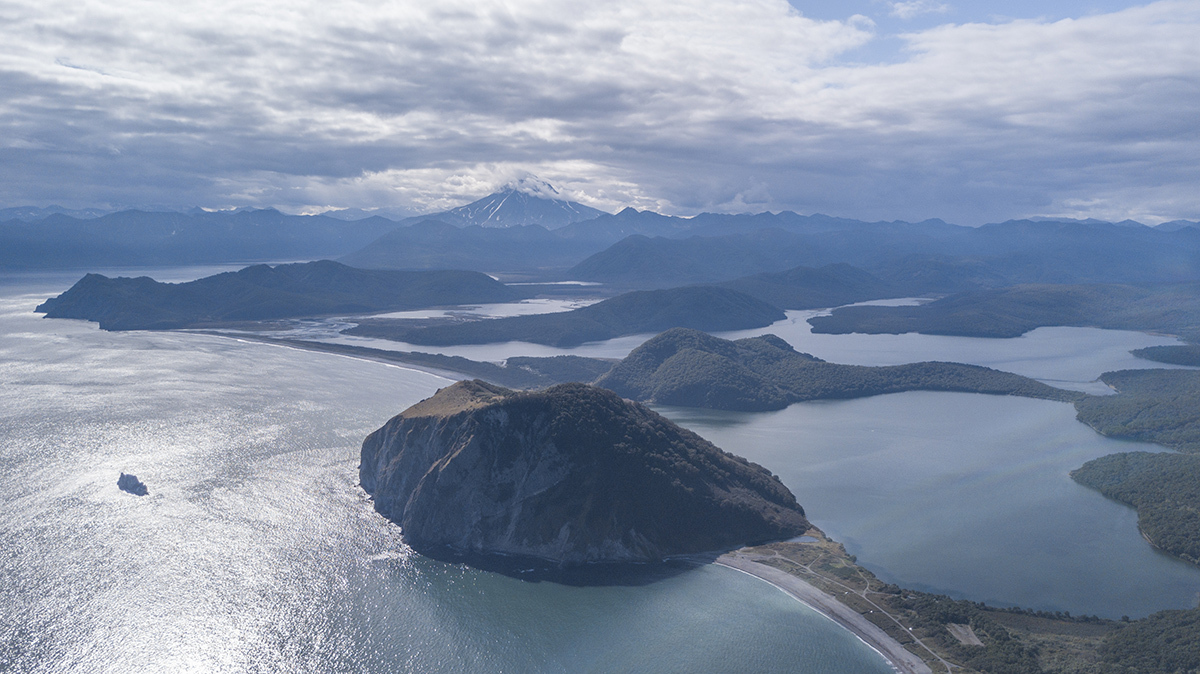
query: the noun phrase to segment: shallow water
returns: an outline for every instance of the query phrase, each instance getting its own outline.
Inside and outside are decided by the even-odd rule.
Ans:
[[[708,566],[640,585],[585,587],[522,580],[416,556],[401,542],[398,529],[375,514],[357,485],[358,446],[368,431],[449,381],[424,372],[338,356],[200,335],[172,333],[105,333],[82,321],[42,320],[29,312],[47,294],[36,279],[22,278],[0,291],[0,407],[0,670],[17,672],[246,671],[559,672],[889,672],[884,660],[847,632],[773,588],[729,569]],[[118,491],[115,480],[121,471],[137,474],[151,492],[140,498]]]
[[[472,305],[450,308],[402,311],[379,314],[373,314],[371,318],[420,319],[458,317],[475,319],[566,312],[593,304],[601,300],[592,298],[588,299],[569,299],[539,298],[514,302]]]

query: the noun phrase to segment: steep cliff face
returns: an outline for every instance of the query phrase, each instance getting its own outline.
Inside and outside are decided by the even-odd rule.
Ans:
[[[605,390],[578,384],[566,384],[535,392],[515,392],[478,381],[460,382],[413,406],[370,435],[363,444],[359,478],[364,489],[373,496],[376,510],[401,525],[405,538],[416,548],[447,548],[464,553],[535,557],[560,563],[655,561],[668,556],[723,549],[799,535],[809,527],[802,510],[789,490],[765,469],[725,452],[649,410]]]

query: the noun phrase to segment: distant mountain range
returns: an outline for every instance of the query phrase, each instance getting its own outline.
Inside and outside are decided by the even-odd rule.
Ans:
[[[376,217],[350,223],[322,216],[289,216],[274,210],[246,210],[238,212],[196,212],[192,213],[124,211],[86,220],[59,213],[34,221],[12,220],[0,223],[0,269],[79,268],[89,269],[126,266],[165,266],[238,262],[295,260],[337,257],[358,249],[398,226],[396,222]]]
[[[826,228],[821,216],[804,217],[781,213],[776,219],[781,226],[716,236],[671,237],[635,234],[586,259],[564,273],[566,277],[627,287],[663,287],[685,283],[716,283],[755,273],[782,271],[797,266],[817,267],[837,263],[854,265],[912,294],[953,292],[980,287],[993,287],[1023,283],[1152,283],[1200,280],[1200,229],[1185,227],[1174,231],[1107,223],[1013,221],[975,228],[953,226],[939,221],[876,223],[852,222]],[[743,216],[743,222],[759,216]]]
[[[719,284],[755,274],[777,274],[799,267],[819,268],[839,264],[851,265],[874,278],[830,280],[831,299],[880,294],[884,285],[888,295],[941,294],[1024,283],[1156,283],[1200,280],[1200,229],[1191,221],[1177,221],[1150,228],[1133,222],[1057,219],[1018,220],[972,228],[937,220],[866,222],[817,214],[805,216],[790,212],[733,215],[705,213],[687,219],[629,208],[611,215],[568,200],[548,184],[529,177],[473,203],[436,214],[397,221],[377,216],[349,221],[350,212],[316,216],[291,216],[272,210],[243,209],[219,212],[159,213],[128,211],[103,215],[57,212],[31,220],[55,208],[10,210],[8,215],[24,217],[0,222],[0,269],[87,268],[297,260],[335,258],[354,267],[397,270],[462,269],[502,275],[509,279],[594,281],[622,290],[666,288],[689,284]],[[775,302],[795,308],[816,300],[809,295]],[[761,294],[771,279],[753,281]]]
[[[29,222],[42,220],[52,215],[64,215],[78,219],[89,219],[101,217],[111,211],[96,209],[69,209],[55,205],[45,207],[25,206],[0,209],[0,222],[15,220]]]
[[[1155,228],[1164,231],[1177,231],[1186,228],[1193,228],[1200,229],[1200,222],[1184,220],[1176,220],[1162,223]]]

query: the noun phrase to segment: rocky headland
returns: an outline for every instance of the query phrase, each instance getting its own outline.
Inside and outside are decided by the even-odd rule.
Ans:
[[[732,549],[747,544],[788,538],[804,533],[810,525],[790,491],[766,469],[728,453],[644,407],[603,389],[580,384],[565,384],[534,392],[517,392],[476,380],[460,382],[409,408],[366,438],[361,451],[360,479],[378,511],[401,526],[406,540],[417,550],[536,558],[562,565],[602,562],[652,562],[679,555]]]

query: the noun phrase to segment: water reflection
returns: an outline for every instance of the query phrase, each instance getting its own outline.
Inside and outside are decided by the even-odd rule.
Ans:
[[[0,591],[0,670],[18,672],[228,671],[576,672],[581,671],[887,673],[886,663],[854,637],[770,587],[720,566],[669,574],[650,583],[580,586],[523,580],[415,555],[401,542],[399,529],[376,514],[357,485],[358,445],[366,434],[449,380],[382,364],[202,335],[167,333],[105,333],[82,321],[44,321],[30,311],[47,293],[35,288],[27,295],[0,299]],[[134,473],[150,487],[150,496],[135,497],[115,487],[121,471]]]
[[[1104,438],[1076,420],[1069,404],[1005,396],[925,392],[912,392],[855,400],[797,404],[777,412],[746,414],[659,407],[659,411],[723,448],[771,468],[793,491],[811,519],[887,582],[991,603],[1114,617],[1145,615],[1163,608],[1194,608],[1200,588],[1200,569],[1156,552],[1138,534],[1135,511],[1073,482],[1067,473],[1092,458],[1121,451],[1163,451],[1159,446]]]

